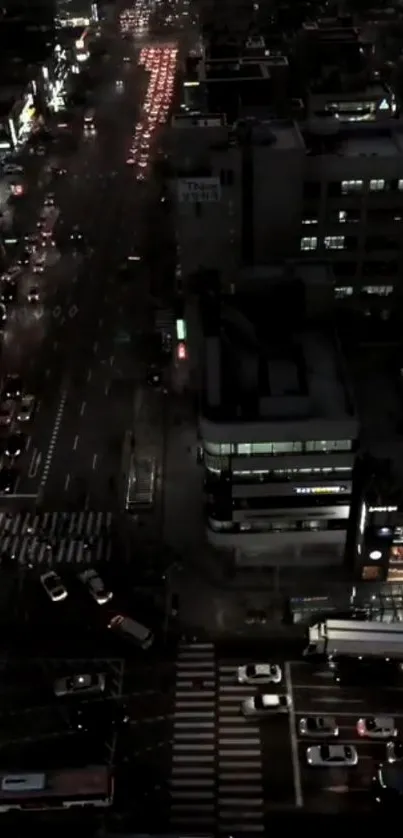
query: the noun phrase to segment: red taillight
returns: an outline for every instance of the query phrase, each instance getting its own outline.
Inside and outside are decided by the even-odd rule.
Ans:
[[[187,358],[187,352],[186,345],[183,343],[179,343],[177,349],[177,355],[179,360],[186,360]]]

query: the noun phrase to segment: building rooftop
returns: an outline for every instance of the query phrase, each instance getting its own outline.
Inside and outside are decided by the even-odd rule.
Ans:
[[[283,276],[283,281],[272,286],[271,292],[257,295],[242,293],[218,301],[208,299],[204,308],[204,325],[206,341],[205,369],[205,417],[216,422],[253,422],[292,423],[310,420],[347,420],[353,418],[354,410],[342,368],[340,353],[335,340],[312,323],[294,330],[286,317],[278,313],[285,310],[285,298],[293,295],[295,307],[301,312],[304,308],[304,292],[302,283],[286,282]]]
[[[318,153],[323,154],[329,153],[354,157],[359,156],[377,156],[382,157],[401,156],[403,152],[403,121],[390,119],[384,122],[340,124],[336,119],[324,120],[323,132],[320,126],[313,123],[303,126],[302,133],[307,148],[310,154]]]

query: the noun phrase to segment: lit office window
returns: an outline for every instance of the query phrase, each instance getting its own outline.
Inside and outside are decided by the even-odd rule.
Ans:
[[[392,294],[394,290],[394,286],[390,285],[382,285],[378,286],[364,286],[362,289],[363,292],[374,296],[388,296]]]
[[[385,180],[383,179],[371,179],[369,183],[369,187],[370,191],[381,191],[385,189]]]
[[[347,287],[335,287],[334,290],[334,295],[336,299],[342,299],[351,296],[353,293],[353,287],[349,286],[345,286]]]
[[[327,236],[324,240],[324,244],[326,249],[337,250],[343,250],[345,246],[345,236]]]
[[[305,225],[316,225],[318,222],[318,218],[308,217],[302,219],[302,224]]]
[[[311,251],[316,250],[318,242],[318,241],[317,237],[303,237],[302,239],[301,237],[300,247],[301,251]]]
[[[361,191],[363,187],[363,180],[359,179],[360,180],[345,180],[341,182],[341,188],[342,194],[347,194]]]

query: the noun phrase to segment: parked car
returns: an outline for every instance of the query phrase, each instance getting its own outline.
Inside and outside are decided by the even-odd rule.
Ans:
[[[88,673],[86,674],[76,674],[57,679],[54,683],[53,687],[55,695],[59,697],[104,693],[106,685],[106,677],[105,673]]]
[[[57,602],[62,601],[67,598],[68,592],[59,575],[54,571],[48,571],[40,576],[40,581],[47,594],[52,601],[53,602]]]
[[[348,767],[357,765],[358,761],[358,753],[354,745],[328,744],[322,744],[320,745],[314,745],[307,748],[306,755],[308,765],[315,767],[325,767],[330,768],[340,766],[344,766]]]

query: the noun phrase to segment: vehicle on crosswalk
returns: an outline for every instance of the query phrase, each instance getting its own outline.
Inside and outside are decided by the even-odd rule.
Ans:
[[[308,716],[300,719],[298,726],[299,733],[301,736],[313,738],[338,737],[339,733],[339,728],[335,719],[330,716]]]
[[[288,713],[292,705],[291,697],[286,694],[258,694],[244,699],[241,704],[241,712],[246,717],[262,717],[269,716],[273,714],[284,713]]]
[[[59,575],[54,571],[48,571],[40,576],[40,581],[49,598],[54,602],[60,602],[67,598],[68,592]]]
[[[132,641],[145,650],[151,647],[154,641],[154,636],[150,629],[147,628],[133,619],[122,615],[115,615],[108,624],[108,627],[127,639]]]
[[[262,663],[256,664],[249,664],[238,667],[237,676],[238,683],[245,684],[257,684],[257,685],[269,683],[279,684],[282,679],[282,672],[281,668],[278,664]]]
[[[399,740],[396,740],[387,742],[386,747],[386,755],[388,763],[393,763],[403,759],[403,741]]]
[[[113,597],[113,592],[107,589],[103,581],[93,568],[90,568],[78,575],[79,580],[87,587],[88,591],[93,598],[99,605],[103,605],[109,602]]]
[[[343,744],[324,744],[320,745],[314,745],[307,748],[306,753],[307,764],[313,767],[324,767],[331,768],[337,766],[356,766],[358,762],[358,754],[355,746]]]
[[[106,673],[85,673],[66,676],[58,679],[54,682],[53,687],[54,694],[58,697],[104,693],[106,686]]]
[[[24,424],[32,420],[35,411],[36,401],[35,396],[31,394],[27,394],[22,397],[17,412],[17,418],[16,416],[18,422]]]
[[[387,716],[372,716],[370,717],[360,718],[357,723],[357,732],[360,737],[374,739],[387,739],[396,738],[398,735],[398,731],[393,717]]]

